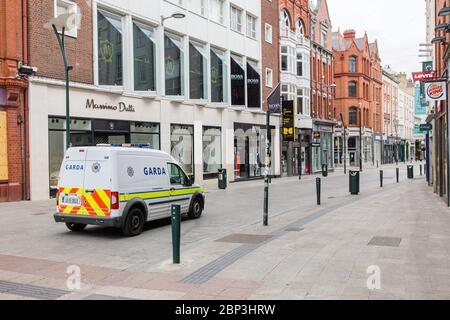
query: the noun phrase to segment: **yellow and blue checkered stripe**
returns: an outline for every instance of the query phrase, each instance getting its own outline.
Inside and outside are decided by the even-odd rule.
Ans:
[[[158,190],[145,192],[127,193],[120,193],[120,202],[127,202],[136,198],[139,198],[145,200],[163,199],[172,196],[190,195],[196,193],[194,192],[199,192],[204,193],[204,189],[200,187],[196,187],[192,188],[186,188],[174,190],[173,191],[167,190]]]

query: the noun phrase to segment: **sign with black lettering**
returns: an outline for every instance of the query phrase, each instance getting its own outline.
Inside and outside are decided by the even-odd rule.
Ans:
[[[103,103],[105,104],[99,104],[95,103],[94,99],[87,99],[86,104],[86,109],[97,110],[107,110],[121,112],[130,112],[134,113],[135,112],[135,108],[134,106],[130,104],[128,105],[123,102],[119,102],[116,106],[116,104]]]
[[[282,102],[282,113],[283,117],[282,121],[283,127],[283,140],[286,141],[295,141],[295,132],[294,111],[294,101],[290,100],[287,100]]]

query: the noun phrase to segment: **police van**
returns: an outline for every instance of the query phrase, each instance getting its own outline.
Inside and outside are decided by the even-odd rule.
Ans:
[[[181,213],[186,214],[193,219],[200,219],[205,203],[204,189],[198,185],[186,174],[177,161],[165,152],[145,148],[135,145],[104,145],[93,147],[75,147],[67,150],[62,163],[58,182],[57,199],[57,211],[54,215],[55,222],[64,222],[68,228],[75,232],[83,231],[87,225],[97,225],[121,228],[124,235],[131,236],[139,235],[143,229],[145,222],[170,217],[172,204],[177,204],[181,206]]]

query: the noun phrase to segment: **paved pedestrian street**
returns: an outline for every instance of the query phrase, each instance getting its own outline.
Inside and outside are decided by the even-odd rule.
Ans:
[[[396,183],[394,165],[384,166],[384,187],[380,189],[378,168],[367,168],[361,175],[361,195],[351,196],[348,191],[348,178],[341,169],[322,180],[322,205],[317,207],[315,189],[316,177],[275,179],[271,185],[269,227],[262,226],[263,184],[261,180],[230,185],[227,191],[219,191],[212,181],[207,189],[207,205],[202,219],[182,221],[181,265],[173,265],[170,220],[149,223],[139,237],[125,238],[117,229],[92,227],[81,233],[71,233],[61,224],[55,224],[52,215],[55,201],[6,203],[0,205],[0,213],[3,219],[0,229],[0,299],[287,299],[450,299],[450,211],[426,184],[424,177],[418,176],[418,163],[415,168],[416,176],[413,180],[406,179],[406,166],[401,163],[401,183]],[[76,274],[79,269],[81,284],[78,289]]]

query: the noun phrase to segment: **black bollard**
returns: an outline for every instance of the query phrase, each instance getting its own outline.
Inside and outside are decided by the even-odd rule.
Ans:
[[[317,205],[321,205],[321,178],[316,178],[316,185],[317,201]]]
[[[383,170],[380,170],[380,187],[383,188]]]
[[[399,168],[396,168],[396,180],[398,184],[399,182]]]
[[[171,222],[172,232],[172,242],[173,260],[173,264],[180,264],[180,249],[181,227],[181,206],[179,205],[173,205],[171,206],[172,216]]]
[[[423,174],[423,168],[421,163],[419,167],[420,169],[420,176],[424,175]]]

